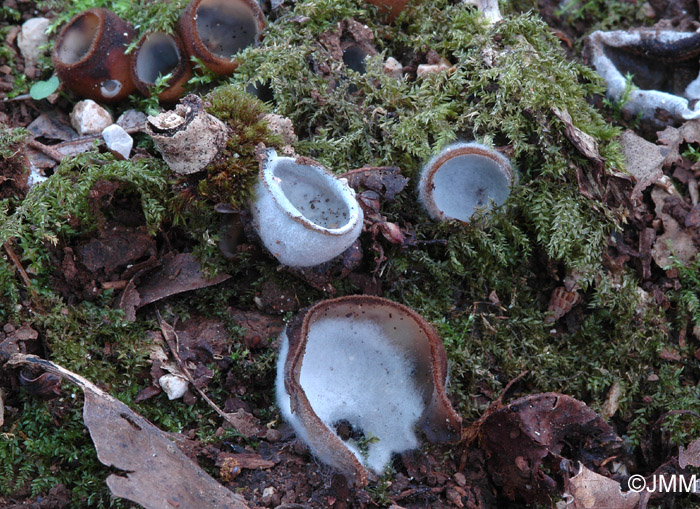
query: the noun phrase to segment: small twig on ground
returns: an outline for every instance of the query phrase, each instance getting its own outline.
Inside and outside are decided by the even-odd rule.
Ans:
[[[19,274],[20,278],[27,289],[30,293],[34,304],[37,308],[42,308],[39,299],[39,297],[34,287],[19,258],[14,251],[12,239],[9,239],[2,245]]]
[[[35,140],[31,140],[29,143],[29,146],[41,152],[57,162],[60,162],[64,156],[59,152],[53,148]]]
[[[180,358],[177,344],[178,340],[177,335],[173,327],[163,320],[159,311],[155,311],[162,334],[178,365],[190,384],[197,390],[202,397],[211,407],[214,410],[235,429],[240,432],[235,421],[232,420],[229,415],[222,410],[207,396],[205,392],[196,385],[194,379],[186,366]]]

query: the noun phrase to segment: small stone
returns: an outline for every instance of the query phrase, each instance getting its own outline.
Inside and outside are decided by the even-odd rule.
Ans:
[[[122,127],[117,124],[113,124],[103,129],[102,134],[107,147],[110,151],[115,152],[122,156],[124,159],[128,159],[133,145],[133,139]]]
[[[48,18],[39,17],[29,19],[23,24],[20,32],[17,38],[17,44],[25,60],[25,67],[35,66],[42,53],[39,48],[48,43],[48,36],[46,33],[49,23]]]
[[[113,123],[110,113],[105,109],[92,100],[88,99],[77,103],[70,114],[71,124],[81,137],[101,133],[107,127]]]
[[[187,389],[188,383],[185,379],[179,376],[171,374],[167,374],[160,377],[158,381],[159,384],[170,400],[177,399],[183,397]]]
[[[147,115],[139,110],[131,109],[121,114],[115,123],[120,126],[124,129],[132,129],[136,128],[141,129],[145,128],[145,126],[147,119]]]
[[[432,73],[439,73],[447,70],[451,67],[450,63],[443,59],[443,60],[436,64],[422,64],[418,66],[416,72],[417,76],[421,76]]]
[[[461,487],[465,487],[466,485],[466,477],[460,472],[458,472],[454,474],[453,478],[457,485]]]
[[[403,73],[403,67],[401,63],[393,57],[388,57],[383,67],[383,72],[387,75],[394,78],[399,80],[402,79]]]

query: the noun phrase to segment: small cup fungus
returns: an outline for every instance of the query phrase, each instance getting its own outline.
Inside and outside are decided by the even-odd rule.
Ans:
[[[509,195],[514,178],[514,173],[508,160],[499,153],[483,145],[475,143],[457,143],[447,147],[427,163],[422,172],[419,183],[419,197],[431,217],[437,221],[453,219],[468,222],[477,209],[490,208],[492,202],[497,206],[503,204]]]
[[[77,15],[62,29],[57,38],[52,55],[54,67],[61,81],[71,90],[82,97],[89,98],[99,102],[114,102],[125,98],[136,89],[131,77],[131,57],[124,52],[135,35],[134,28],[108,9],[94,8],[85,11]]]
[[[159,76],[172,75],[165,89],[158,96],[159,100],[166,102],[174,102],[185,93],[185,84],[191,76],[191,71],[188,58],[180,38],[175,34],[169,34],[162,32],[154,32],[144,36],[140,41],[133,55],[132,62],[132,78],[139,91],[145,95],[150,95],[150,89],[155,83]]]
[[[447,360],[441,340],[430,324],[412,309],[386,299],[370,296],[349,296],[320,302],[298,315],[281,335],[282,341],[277,369],[277,401],[283,415],[319,459],[340,471],[359,487],[367,483],[368,470],[380,475],[393,454],[416,448],[419,444],[414,428],[419,424],[430,441],[457,441],[461,433],[461,419],[452,408],[446,396]],[[351,438],[343,437],[336,431],[339,426],[350,426]]]
[[[295,267],[311,267],[330,260],[344,252],[359,236],[363,223],[363,215],[353,191],[344,180],[339,180],[318,163],[310,159],[302,157],[281,157],[271,148],[265,154],[260,166],[259,178],[256,188],[256,198],[251,208],[255,227],[265,247],[283,264]]]
[[[190,55],[198,57],[207,68],[218,74],[231,74],[238,65],[235,55],[241,50],[258,42],[265,25],[264,16],[256,0],[192,0],[182,14],[178,23],[178,30]]]

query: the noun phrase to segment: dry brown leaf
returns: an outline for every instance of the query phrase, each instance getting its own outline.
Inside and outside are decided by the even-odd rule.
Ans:
[[[103,391],[86,379],[58,365],[35,356],[16,354],[8,360],[8,365],[30,365],[40,367],[51,373],[64,377],[83,389],[85,396],[83,417],[96,448],[99,460],[107,466],[122,470],[123,474],[112,474],[107,479],[107,484],[114,495],[137,503],[147,508],[164,509],[195,507],[199,509],[223,507],[237,509],[248,508],[244,498],[230,491],[216,481],[178,449],[166,434],[121,402]]]
[[[137,287],[130,281],[120,299],[120,306],[125,312],[128,319],[135,320],[135,311],[144,306],[170,296],[184,292],[215,285],[232,277],[227,274],[219,274],[212,278],[206,278],[202,272],[199,261],[190,253],[182,253],[172,256],[164,256],[162,269],[147,278]]]
[[[598,145],[594,137],[584,132],[573,124],[573,120],[567,109],[561,110],[554,106],[552,108],[553,113],[564,123],[565,135],[584,156],[601,168],[605,162],[601,156],[598,149]]]
[[[580,473],[569,479],[568,493],[573,497],[573,501],[567,506],[573,509],[596,509],[601,508],[636,509],[641,497],[640,493],[631,491],[622,494],[620,483],[609,478],[596,473],[581,465]]]
[[[602,415],[607,419],[611,418],[617,411],[619,407],[619,400],[622,393],[621,385],[616,381],[612,385],[608,393],[602,409]]]
[[[688,466],[700,467],[700,439],[697,439],[689,444],[687,448],[680,447],[679,450],[679,459],[678,457],[679,466],[684,469]]]
[[[700,119],[686,121],[680,128],[669,127],[657,133],[659,143],[667,146],[670,150],[667,159],[667,163],[674,163],[680,161],[681,157],[679,151],[679,147],[684,143],[700,143]]]
[[[633,131],[627,130],[621,136],[620,141],[626,161],[626,170],[637,180],[630,197],[633,201],[641,197],[641,193],[663,175],[662,167],[669,150],[649,142],[634,133]]]
[[[697,248],[694,243],[692,235],[688,232],[670,215],[663,211],[666,198],[673,196],[675,194],[679,196],[675,188],[671,186],[671,193],[659,187],[655,187],[650,194],[655,204],[655,214],[662,220],[664,228],[664,233],[657,237],[652,249],[652,256],[657,265],[663,269],[671,265],[671,257],[672,253],[679,261],[686,265],[691,262],[697,253]]]

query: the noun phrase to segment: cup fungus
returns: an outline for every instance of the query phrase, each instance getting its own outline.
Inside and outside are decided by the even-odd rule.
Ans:
[[[316,161],[302,157],[281,157],[271,148],[265,153],[260,165],[259,179],[256,188],[256,198],[251,208],[255,227],[265,247],[283,264],[295,267],[311,267],[330,260],[344,252],[359,236],[363,223],[363,215],[353,191],[344,180],[336,178]]]
[[[587,58],[608,85],[607,95],[618,102],[624,98],[623,110],[632,114],[641,114],[643,119],[656,119],[658,110],[665,110],[678,120],[700,119],[700,68],[697,63],[700,52],[700,35],[696,32],[682,32],[647,28],[625,31],[595,32],[586,39],[584,50]],[[628,73],[633,76],[632,88],[625,77]]]
[[[427,163],[422,172],[419,183],[419,197],[431,217],[437,221],[453,219],[468,222],[477,209],[489,209],[492,201],[496,206],[503,204],[509,195],[514,178],[514,173],[508,160],[496,151],[477,143],[457,143],[447,147]]]
[[[84,11],[76,16],[59,32],[52,54],[53,65],[61,81],[71,90],[80,96],[102,102],[114,102],[125,98],[136,89],[130,73],[130,56],[124,52],[136,33],[129,24],[107,9],[95,8]]]
[[[264,16],[256,0],[192,0],[182,14],[178,23],[178,28],[188,53],[200,59],[207,68],[216,73],[230,75],[238,65],[235,55],[241,50],[258,42],[265,25]]]
[[[419,446],[414,427],[419,424],[430,441],[457,441],[461,434],[461,419],[451,406],[446,396],[447,360],[441,340],[430,324],[412,309],[386,299],[370,296],[348,296],[320,302],[298,315],[282,334],[276,381],[277,401],[283,415],[319,459],[340,471],[358,486],[366,484],[369,471],[379,475],[393,455]],[[338,426],[349,426],[351,438],[342,438],[337,431]]]
[[[149,116],[146,125],[146,132],[152,138],[155,145],[172,171],[181,174],[191,174],[202,170],[213,161],[226,144],[228,133],[226,126],[218,119],[205,111],[201,98],[195,95],[188,95],[177,105],[174,111],[168,111],[155,116]]]
[[[166,102],[174,102],[185,93],[185,84],[191,76],[191,69],[181,39],[175,34],[169,34],[162,32],[154,32],[144,36],[140,41],[132,57],[132,78],[139,91],[145,95],[150,95],[150,89],[156,82],[158,76],[172,75],[165,89],[158,96],[159,100]]]

